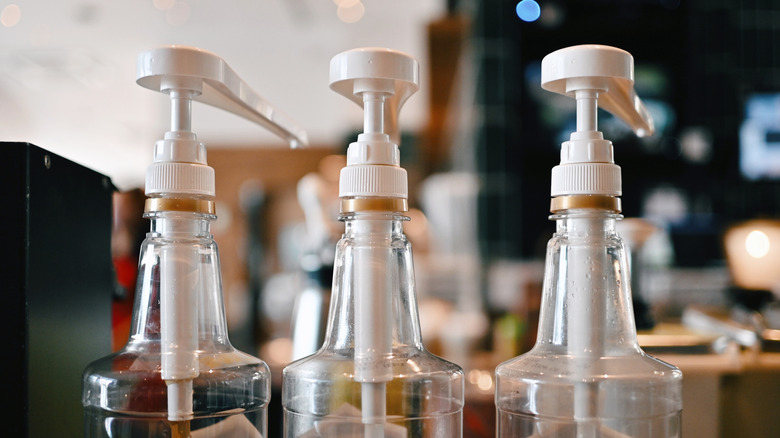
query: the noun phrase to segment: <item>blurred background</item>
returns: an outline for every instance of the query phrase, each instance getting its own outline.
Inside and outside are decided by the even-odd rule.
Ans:
[[[18,2],[0,2],[0,140],[30,142],[108,176],[115,186],[113,252],[119,282],[129,293],[114,296],[114,349],[126,340],[137,248],[149,224],[139,216],[145,168],[151,161],[153,144],[169,128],[168,98],[135,85],[135,55],[166,43],[194,46],[219,54],[253,88],[308,131],[311,147],[293,151],[255,125],[201,104],[193,105],[193,129],[208,146],[208,162],[216,171],[218,217],[213,230],[221,251],[226,310],[233,344],[268,361],[278,378],[283,365],[311,349],[292,337],[305,289],[315,287],[327,296],[334,245],[343,227],[337,220],[337,177],[347,146],[362,126],[362,110],[328,89],[328,64],[333,55],[354,47],[383,46],[407,52],[421,61],[422,84],[400,115],[402,164],[410,173],[411,222],[404,226],[414,248],[423,337],[429,349],[464,366],[468,377],[467,436],[493,436],[493,368],[533,346],[541,287],[545,246],[555,227],[548,217],[550,169],[559,162],[560,144],[574,128],[574,102],[540,89],[540,61],[545,54],[570,45],[594,43],[619,47],[634,55],[636,88],[655,118],[657,133],[639,140],[622,123],[601,112],[599,127],[615,145],[616,162],[623,168],[623,222],[620,231],[631,247],[635,314],[643,348],[682,368],[685,375],[685,436],[775,436],[780,420],[769,411],[780,401],[780,320],[777,302],[780,283],[780,4],[771,1],[673,0],[371,0],[183,0]],[[301,182],[313,175],[319,179],[318,191]],[[327,312],[327,302],[309,304]],[[309,327],[309,332],[321,335],[322,327]]]

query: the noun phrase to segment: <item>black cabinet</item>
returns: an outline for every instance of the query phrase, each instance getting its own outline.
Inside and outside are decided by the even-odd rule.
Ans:
[[[110,353],[112,292],[115,284],[111,256],[112,198],[114,188],[108,177],[28,143],[0,143],[0,167],[4,204],[1,214],[4,246],[0,247],[2,298],[0,306],[0,328],[6,341],[0,351],[0,369],[4,382],[3,436],[24,437],[82,437],[83,413],[80,400],[82,372],[89,362]]]

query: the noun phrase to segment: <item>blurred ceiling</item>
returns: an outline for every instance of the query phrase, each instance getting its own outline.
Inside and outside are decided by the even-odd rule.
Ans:
[[[300,123],[314,145],[339,144],[347,133],[359,128],[362,118],[359,107],[328,89],[328,69],[330,58],[343,50],[366,46],[391,47],[414,55],[426,69],[426,24],[444,14],[444,0],[178,0],[72,0],[48,1],[18,0],[14,2],[0,2],[0,141],[27,141],[108,175],[121,190],[142,185],[145,168],[151,159],[153,145],[169,126],[169,99],[134,84],[136,54],[161,45],[178,44],[204,48],[222,57],[240,76],[271,103]],[[193,128],[201,140],[212,146],[265,145],[284,147],[282,142],[255,125],[217,109],[196,103],[193,108]],[[411,131],[420,130],[427,121],[427,94],[424,82],[418,95],[411,99],[402,114],[401,127]]]

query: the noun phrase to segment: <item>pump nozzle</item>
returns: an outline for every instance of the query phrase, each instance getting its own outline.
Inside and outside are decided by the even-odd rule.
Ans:
[[[245,118],[262,126],[287,141],[293,148],[308,145],[307,133],[291,119],[274,107],[249,87],[222,58],[210,52],[197,48],[182,46],[167,46],[140,53],[137,62],[137,83],[145,88],[170,94],[172,90],[187,90],[191,92],[190,98],[227,111]]]
[[[626,122],[639,137],[649,136],[653,134],[654,128],[652,117],[634,90],[634,63],[631,54],[621,49],[600,45],[579,45],[558,50],[545,56],[542,62],[542,89],[576,98],[579,103],[581,99],[597,99],[598,106]],[[581,116],[595,121],[595,106],[582,106],[578,105],[578,123]],[[595,92],[594,96],[585,92]]]
[[[419,66],[414,58],[401,52],[384,48],[358,48],[341,53],[333,58],[330,65],[330,88],[365,108],[364,133],[377,132],[388,134],[396,145],[399,141],[398,116],[401,108],[408,98],[419,89]],[[372,107],[370,102],[377,102],[380,98],[384,105]],[[380,123],[384,127],[380,130],[374,129]]]
[[[210,52],[195,48],[182,46],[167,46],[140,53],[137,59],[137,83],[143,87],[171,95],[171,130],[155,145],[154,162],[147,171],[146,194],[152,196],[168,196],[181,194],[212,199],[215,193],[213,169],[207,166],[205,145],[199,142],[191,129],[191,101],[196,100],[222,109],[245,118],[262,126],[287,141],[293,147],[306,145],[308,141],[304,130],[257,94],[218,56]]]

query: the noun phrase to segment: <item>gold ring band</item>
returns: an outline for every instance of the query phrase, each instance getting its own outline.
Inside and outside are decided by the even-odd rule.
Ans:
[[[352,199],[342,199],[340,205],[341,213],[347,213],[365,211],[408,212],[408,201],[404,198],[354,198]]]
[[[612,196],[602,195],[570,195],[551,198],[550,211],[556,213],[565,210],[585,208],[607,210],[617,213],[621,212],[622,207],[620,198]]]
[[[147,198],[145,202],[145,212],[172,211],[201,213],[215,215],[215,201],[199,199],[187,199],[165,198]]]

